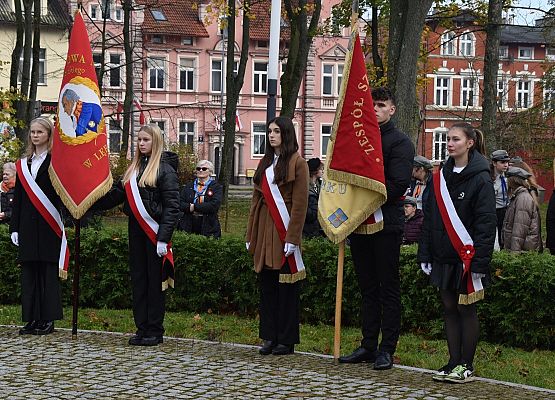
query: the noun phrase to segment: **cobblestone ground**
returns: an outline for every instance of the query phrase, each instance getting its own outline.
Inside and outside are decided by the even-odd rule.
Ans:
[[[555,399],[555,392],[479,379],[466,385],[433,383],[428,371],[396,366],[390,371],[373,371],[369,365],[335,365],[330,358],[307,354],[296,354],[282,357],[258,355],[257,349],[250,346],[221,344],[181,339],[164,338],[164,344],[153,348],[140,348],[127,346],[128,335],[91,332],[80,332],[75,340],[67,330],[57,330],[47,337],[19,336],[15,327],[0,327],[0,399],[7,399],[419,399],[433,400],[484,399],[524,400],[529,399]]]

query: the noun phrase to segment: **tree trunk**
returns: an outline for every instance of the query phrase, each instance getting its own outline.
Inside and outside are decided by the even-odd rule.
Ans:
[[[129,140],[131,136],[131,122],[134,117],[133,108],[133,64],[132,60],[133,54],[131,32],[131,22],[132,0],[123,0],[122,3],[124,14],[124,20],[123,33],[124,41],[125,63],[125,71],[126,75],[125,80],[125,95],[123,108],[124,110],[122,135],[122,139],[120,151],[120,159],[126,157],[129,145]]]
[[[317,33],[318,22],[320,17],[321,7],[321,0],[315,0],[313,12],[311,16],[310,25],[308,25],[307,0],[299,0],[298,5],[293,6],[291,0],[285,0],[284,4],[290,23],[291,34],[287,62],[284,74],[281,78],[281,89],[282,105],[280,115],[292,118],[295,111],[301,83],[305,73],[310,48],[314,37]]]
[[[29,96],[26,113],[26,120],[30,122],[34,118],[36,117],[35,113],[35,109],[39,77],[40,61],[40,35],[41,13],[41,0],[34,0],[33,36],[32,61],[31,79],[30,83]]]
[[[372,58],[373,64],[376,70],[376,78],[378,81],[383,79],[384,75],[384,71],[383,62],[381,57],[379,53],[379,38],[378,40],[379,33],[378,8],[374,1],[372,1],[371,12],[372,17],[371,24],[372,51]]]
[[[396,113],[394,117],[398,128],[410,135],[415,143],[420,122],[419,109],[416,94],[416,84],[417,62],[420,51],[421,39],[426,16],[434,0],[391,0],[390,5],[389,39],[388,56],[388,85],[395,95],[397,102]]]
[[[18,86],[18,76],[20,64],[20,60],[22,53],[23,48],[24,30],[25,25],[23,17],[21,0],[14,0],[15,9],[16,27],[16,41],[12,53],[11,57],[10,80],[10,90],[16,91]]]
[[[486,30],[487,35],[484,62],[483,102],[482,105],[482,129],[489,145],[493,149],[497,148],[500,143],[500,139],[497,134],[496,124],[497,122],[497,82],[499,58],[500,25],[502,21],[503,0],[489,0],[488,15]]]
[[[243,2],[244,11],[243,15],[241,52],[237,74],[235,77],[233,72],[234,56],[234,41],[236,28],[235,23],[236,9],[234,0],[228,0],[229,17],[227,26],[228,30],[226,59],[226,103],[224,129],[225,133],[224,136],[223,151],[221,151],[220,169],[218,179],[224,188],[223,204],[227,204],[229,183],[232,173],[233,154],[235,138],[235,119],[239,94],[244,82],[244,78],[248,57],[250,21],[248,17],[248,12],[251,2],[247,0]]]
[[[28,123],[31,121],[25,121],[27,109],[27,99],[29,95],[30,73],[32,50],[32,45],[33,17],[32,12],[33,4],[33,0],[23,0],[24,10],[24,36],[23,59],[20,91],[22,98],[17,104],[16,111],[16,119]],[[26,130],[19,127],[15,127],[16,135],[26,143]]]

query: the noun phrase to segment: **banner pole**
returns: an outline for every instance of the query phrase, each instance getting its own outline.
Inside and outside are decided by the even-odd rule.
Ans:
[[[80,226],[81,220],[77,218],[75,226],[75,243],[74,262],[73,285],[72,289],[73,295],[73,304],[72,327],[72,338],[76,340],[77,334],[77,329],[79,298],[79,289],[80,267]]]
[[[344,262],[345,244],[344,240],[339,243],[338,262],[337,274],[336,293],[335,320],[334,347],[334,359],[335,363],[338,363],[338,359],[340,355],[340,346],[341,340],[340,336],[341,332],[341,317],[342,299],[343,277]]]

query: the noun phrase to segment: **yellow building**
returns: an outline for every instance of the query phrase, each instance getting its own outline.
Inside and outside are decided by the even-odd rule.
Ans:
[[[37,100],[41,100],[43,113],[54,113],[54,107],[57,102],[65,64],[65,57],[67,52],[69,32],[72,24],[72,18],[69,13],[67,3],[63,0],[41,0],[41,35],[40,39],[39,82],[37,90]],[[11,58],[16,39],[16,22],[14,0],[0,0],[0,60],[2,64],[0,72],[0,88],[5,89],[9,88]]]

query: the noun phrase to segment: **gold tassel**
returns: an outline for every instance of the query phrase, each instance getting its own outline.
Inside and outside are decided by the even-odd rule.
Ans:
[[[168,289],[169,287],[174,288],[174,279],[169,277],[164,281],[162,283],[162,291],[164,291]]]
[[[467,305],[469,305],[477,302],[484,299],[485,295],[485,293],[483,289],[470,294],[459,294],[459,299],[458,304]]]
[[[63,280],[67,280],[67,275],[68,275],[67,271],[63,270],[64,269],[59,269],[59,277]]]
[[[280,272],[279,279],[279,283],[291,283],[291,284],[304,279],[306,278],[306,270],[301,270],[296,273],[292,274],[281,274]]]

